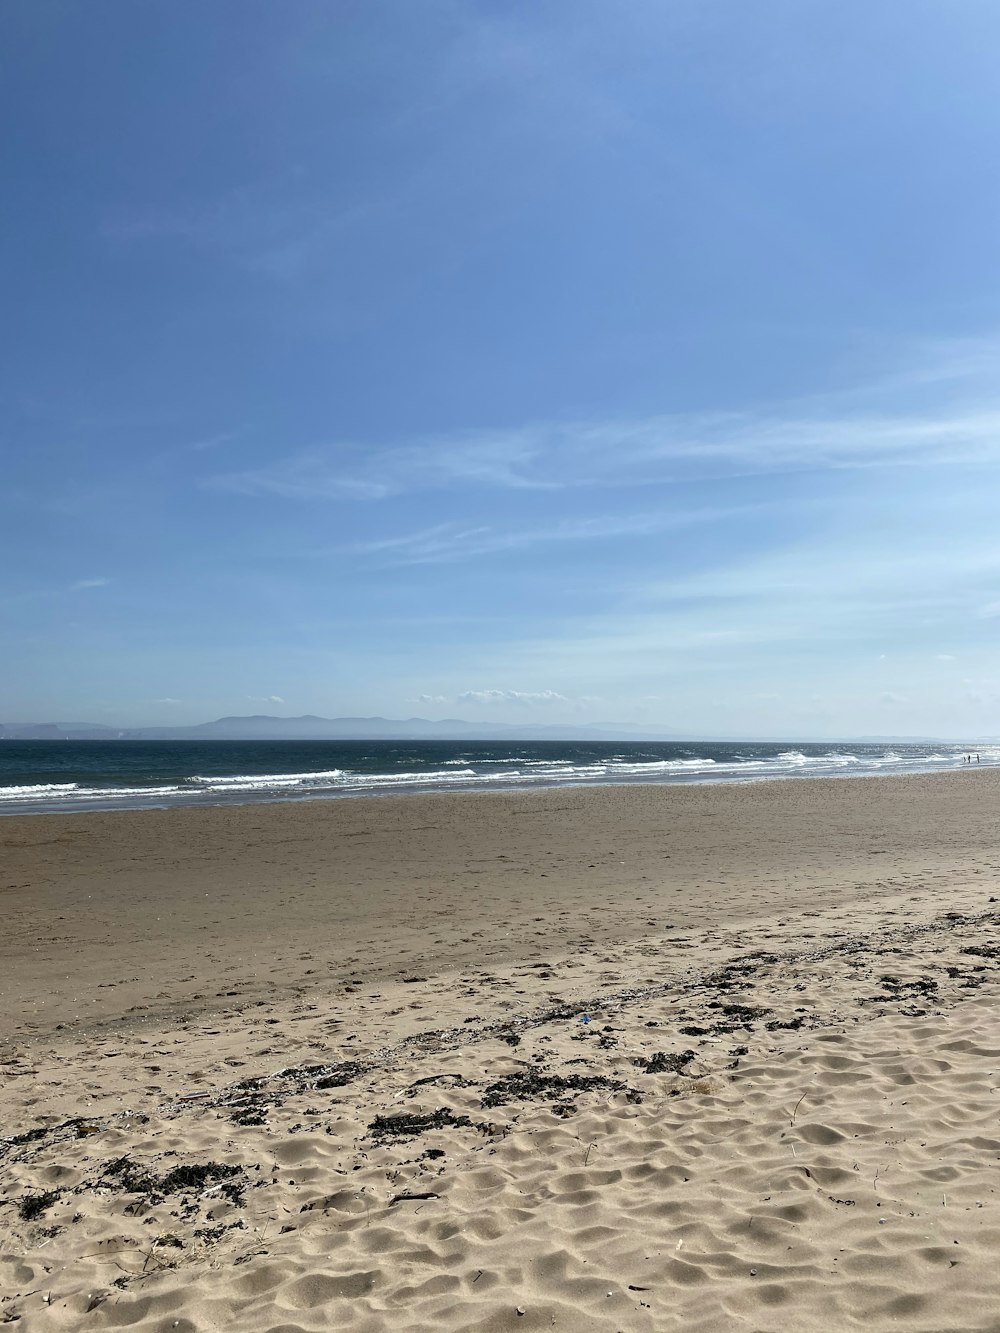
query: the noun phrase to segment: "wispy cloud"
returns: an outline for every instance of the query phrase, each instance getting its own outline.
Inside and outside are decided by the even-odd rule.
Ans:
[[[111,581],[110,578],[100,577],[82,579],[75,581],[71,586],[71,590],[75,591],[79,590],[94,589],[104,587],[109,585]]]
[[[287,499],[306,500],[379,499],[393,494],[393,486],[373,475],[364,475],[366,469],[361,450],[351,444],[337,447],[309,449],[261,469],[221,474],[210,477],[203,482],[206,487],[247,496],[276,496]]]
[[[478,556],[525,549],[537,546],[650,535],[671,528],[723,520],[738,512],[748,512],[741,508],[706,508],[670,515],[645,513],[558,521],[545,526],[506,530],[487,525],[470,526],[458,523],[445,523],[407,534],[356,543],[347,548],[350,553],[371,557],[384,564],[431,564],[463,560]]]
[[[187,444],[186,449],[192,452],[202,452],[219,448],[232,442],[239,435],[237,431],[230,430],[201,437]]]
[[[542,490],[603,486],[633,486],[779,472],[1000,463],[1000,408],[969,409],[931,414],[890,413],[833,414],[733,413],[530,424],[506,431],[476,431],[367,450],[348,442],[311,447],[256,470],[218,474],[202,483],[210,487],[248,496],[273,495],[297,500],[378,499],[409,492],[473,487]]]
[[[809,542],[758,553],[737,565],[650,581],[636,590],[634,601],[667,608],[683,605],[741,605],[750,610],[764,603],[773,611],[782,604],[831,619],[837,606],[866,611],[873,619],[903,605],[911,609],[949,607],[969,618],[985,619],[1000,616],[1000,600],[984,601],[1000,583],[1000,546],[982,539],[979,533],[941,530],[936,544],[929,544],[912,508],[909,532],[899,528],[880,530],[873,525],[852,531],[850,541],[845,541],[843,529],[828,531]]]
[[[537,470],[539,445],[530,438],[530,433],[514,432],[466,436],[370,450],[348,443],[312,447],[261,469],[217,475],[207,479],[204,485],[245,495],[276,495],[284,498],[309,500],[350,499],[377,499],[414,490],[439,488],[464,484],[517,489],[550,489],[561,484],[558,480],[532,475]]]
[[[247,696],[247,701],[254,703],[283,704],[286,702],[284,698],[275,694],[268,696]]]

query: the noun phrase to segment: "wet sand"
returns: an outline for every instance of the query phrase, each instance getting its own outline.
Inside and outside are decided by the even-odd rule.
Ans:
[[[485,1329],[1000,1328],[993,1252],[997,1239],[1000,903],[1000,774],[987,770],[938,776],[429,796],[0,820],[0,1002],[0,1314],[27,1330],[129,1327],[154,1330]]]

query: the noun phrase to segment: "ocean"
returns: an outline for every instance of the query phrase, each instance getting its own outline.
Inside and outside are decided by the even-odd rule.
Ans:
[[[365,796],[389,793],[532,789],[604,784],[725,782],[948,771],[964,767],[968,748],[951,744],[570,742],[235,741],[1,741],[0,746],[0,814],[149,808]],[[979,748],[981,765],[1000,766],[1000,745]]]

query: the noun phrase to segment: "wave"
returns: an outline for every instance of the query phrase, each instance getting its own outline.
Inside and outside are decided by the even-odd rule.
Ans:
[[[225,803],[260,800],[286,800],[399,792],[581,786],[593,784],[748,781],[816,776],[864,776],[889,771],[933,772],[962,766],[967,751],[866,746],[834,748],[813,754],[794,747],[766,754],[746,745],[725,753],[725,747],[713,746],[717,754],[699,754],[686,745],[680,755],[664,757],[642,751],[607,755],[587,754],[587,747],[574,747],[574,757],[464,752],[454,759],[428,757],[426,768],[419,753],[392,751],[382,770],[366,771],[345,767],[288,772],[174,775],[151,776],[144,786],[134,773],[116,786],[104,773],[101,780],[0,785],[0,808],[6,813],[58,810]],[[1000,765],[1000,746],[980,747],[982,765]],[[408,767],[392,769],[394,763],[407,763]]]
[[[78,789],[78,783],[65,783],[61,784],[40,784],[5,786],[0,787],[0,799],[22,799],[26,797],[67,793]]]
[[[51,799],[55,801],[65,800],[74,802],[125,797],[162,797],[181,793],[183,789],[176,785],[131,787],[125,786],[88,787],[74,783],[64,784],[38,784],[27,786],[0,786],[0,801]]]
[[[207,776],[194,776],[185,779],[186,782],[220,790],[243,788],[290,786],[329,781],[343,776],[343,770],[338,769],[311,772],[279,774]]]
[[[461,782],[481,776],[472,767],[459,770],[449,771],[438,771],[432,770],[391,774],[350,774],[351,785],[364,786],[382,786]]]

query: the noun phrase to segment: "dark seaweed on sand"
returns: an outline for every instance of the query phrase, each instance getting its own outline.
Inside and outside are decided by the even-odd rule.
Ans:
[[[362,1067],[357,1061],[348,1061],[334,1066],[330,1066],[325,1068],[321,1077],[317,1078],[314,1086],[317,1090],[341,1087],[357,1078],[363,1071]]]
[[[267,1113],[269,1109],[269,1103],[261,1102],[244,1105],[234,1111],[231,1117],[233,1123],[242,1126],[261,1126],[267,1124]]]
[[[239,1167],[214,1162],[177,1166],[160,1179],[136,1164],[129,1157],[125,1156],[105,1164],[101,1183],[113,1184],[125,1193],[158,1194],[166,1195],[183,1191],[204,1189],[206,1185],[224,1181],[232,1181],[226,1192],[238,1203],[237,1196],[246,1185],[238,1184],[231,1179],[242,1174]]]
[[[107,1163],[104,1168],[102,1183],[111,1184],[126,1193],[153,1193],[158,1189],[158,1183],[155,1177],[132,1161],[128,1156],[122,1156]]]
[[[725,1003],[718,1001],[710,1001],[707,1007],[711,1009],[719,1009],[727,1020],[739,1026],[746,1026],[767,1015],[771,1011],[764,1007],[752,1006],[736,1003]]]
[[[0,1155],[13,1148],[37,1143],[48,1137],[57,1135],[67,1130],[76,1130],[76,1137],[83,1137],[96,1131],[91,1121],[82,1117],[74,1117],[58,1124],[37,1127],[13,1136],[0,1135]],[[144,1120],[137,1123],[145,1123]]]
[[[13,1136],[6,1141],[10,1145],[23,1145],[38,1141],[49,1133],[50,1131],[48,1126],[42,1126],[32,1130]]]
[[[499,1106],[514,1100],[544,1099],[549,1100],[559,1100],[567,1093],[589,1091],[597,1088],[624,1092],[629,1099],[637,1102],[642,1100],[637,1093],[620,1080],[601,1075],[576,1075],[564,1076],[540,1073],[535,1070],[529,1069],[507,1076],[488,1086],[483,1092],[481,1103],[484,1108]]]
[[[448,1128],[474,1127],[470,1118],[465,1115],[455,1115],[449,1108],[440,1108],[436,1111],[428,1113],[404,1113],[387,1116],[377,1116],[368,1126],[368,1131],[372,1138],[380,1142],[394,1139],[414,1137],[428,1130]]]
[[[61,1197],[59,1191],[50,1191],[35,1195],[26,1195],[20,1201],[18,1210],[21,1220],[32,1221],[39,1217]]]
[[[634,1063],[645,1072],[650,1074],[669,1073],[685,1074],[688,1065],[696,1058],[696,1052],[690,1049],[678,1054],[669,1054],[661,1052],[657,1052],[650,1056],[641,1056],[636,1058]]]
[[[176,1167],[160,1180],[159,1189],[166,1194],[188,1189],[202,1189],[208,1184],[228,1179],[240,1174],[240,1168],[214,1162]]]

